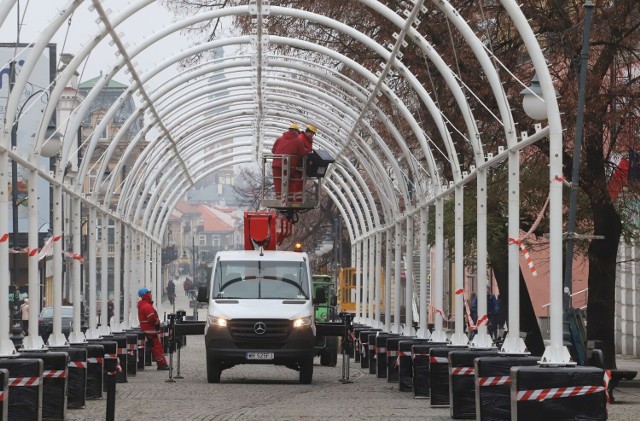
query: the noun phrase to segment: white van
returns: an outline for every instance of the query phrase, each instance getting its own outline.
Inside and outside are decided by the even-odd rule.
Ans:
[[[219,383],[222,370],[241,364],[269,364],[282,365],[299,371],[300,383],[307,384],[312,382],[315,335],[315,325],[310,274],[307,253],[280,251],[219,251],[214,260],[211,280],[208,288],[202,287],[198,292],[198,301],[208,302],[208,315],[205,331],[205,338],[207,365],[207,379],[209,383]]]

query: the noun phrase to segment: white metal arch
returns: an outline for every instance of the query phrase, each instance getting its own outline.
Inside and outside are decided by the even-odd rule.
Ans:
[[[253,72],[252,86],[246,85],[249,92],[255,92],[257,99],[245,103],[258,106],[253,125],[256,132],[255,152],[258,146],[268,144],[263,139],[281,124],[276,118],[287,114],[285,110],[274,107],[275,113],[270,114],[268,105],[291,102],[293,92],[302,92],[302,96],[293,102],[299,107],[316,113],[319,121],[332,128],[345,128],[338,112],[322,112],[325,105],[344,115],[354,111],[353,102],[339,100],[338,91],[322,90],[320,105],[310,101],[310,85],[293,86],[287,83],[264,83],[276,61],[267,53],[267,44],[286,44],[296,48],[303,48],[349,66],[372,85],[373,89],[363,89],[352,81],[345,80],[344,85],[359,92],[367,98],[354,120],[346,124],[349,135],[344,137],[336,130],[328,130],[317,142],[338,152],[338,162],[346,162],[342,152],[365,158],[367,166],[376,170],[366,176],[379,180],[384,179],[386,167],[390,166],[397,175],[402,173],[400,166],[390,156],[377,157],[370,148],[352,144],[352,137],[370,139],[375,147],[383,147],[386,135],[378,132],[366,121],[370,112],[381,112],[373,107],[377,93],[381,93],[398,106],[399,113],[408,124],[422,147],[430,183],[418,182],[420,194],[411,199],[406,193],[406,187],[399,176],[396,180],[405,199],[401,202],[393,200],[383,201],[384,194],[393,192],[396,187],[390,182],[353,194],[354,185],[359,188],[368,184],[359,178],[356,168],[348,168],[332,170],[323,187],[331,199],[340,204],[342,217],[349,221],[348,227],[352,241],[356,243],[357,267],[365,273],[379,272],[381,243],[380,232],[385,230],[389,244],[391,225],[395,224],[395,237],[397,241],[401,222],[407,222],[407,237],[413,236],[412,228],[414,215],[421,214],[429,206],[436,205],[436,253],[442,259],[442,203],[446,195],[455,192],[456,208],[456,258],[461,257],[461,198],[462,186],[477,176],[478,191],[486,191],[486,169],[491,166],[490,160],[485,159],[473,116],[452,71],[446,69],[442,74],[463,115],[476,160],[476,173],[469,176],[462,175],[456,159],[455,147],[444,127],[444,116],[435,104],[429,105],[430,98],[410,72],[403,70],[403,64],[398,55],[405,37],[420,45],[434,63],[444,63],[438,55],[411,26],[422,6],[422,1],[416,2],[405,20],[372,0],[361,0],[362,4],[378,12],[401,29],[398,41],[390,52],[368,38],[363,38],[342,23],[320,15],[294,9],[272,7],[268,8],[245,6],[221,9],[207,14],[210,18],[216,16],[253,15],[258,17],[258,37],[254,37],[247,42],[252,48]],[[141,76],[132,62],[133,58],[160,38],[203,17],[199,16],[181,20],[129,49],[124,46],[115,28],[132,14],[142,13],[151,0],[136,2],[114,18],[108,16],[98,1],[92,2],[100,19],[105,25],[82,53],[87,54],[101,40],[109,36],[117,45],[122,57],[89,94],[89,99],[104,86],[121,68],[129,68],[133,82],[128,95],[140,95],[146,103],[138,110],[151,116],[153,121],[138,135],[141,140],[151,128],[159,130],[164,141],[153,145],[144,158],[149,160],[132,174],[137,177],[163,174],[163,189],[155,188],[149,183],[133,183],[128,180],[119,188],[124,198],[135,199],[134,204],[114,214],[104,203],[99,203],[97,194],[87,199],[80,196],[78,186],[63,185],[60,168],[55,177],[50,177],[33,163],[44,141],[44,126],[55,109],[47,107],[37,139],[33,156],[21,157],[8,149],[8,129],[15,119],[21,93],[38,56],[56,31],[76,8],[89,2],[73,1],[43,31],[26,59],[26,65],[16,81],[16,90],[9,98],[4,130],[0,134],[0,202],[7,202],[6,178],[7,161],[10,157],[29,170],[33,179],[39,175],[56,187],[56,199],[64,190],[77,204],[81,201],[90,205],[90,212],[95,215],[98,207],[105,218],[123,218],[125,231],[138,230],[130,236],[132,243],[143,245],[146,258],[158,253],[159,239],[168,214],[180,196],[170,191],[201,178],[201,174],[194,175],[194,170],[215,171],[206,167],[203,160],[195,158],[198,148],[211,143],[205,138],[221,127],[229,126],[229,121],[208,124],[205,117],[196,111],[206,112],[207,107],[198,107],[198,94],[204,94],[205,88],[199,87],[194,90],[193,108],[160,117],[163,110],[156,107],[169,96],[159,96],[153,102]],[[549,115],[549,134],[551,147],[550,164],[551,271],[552,275],[551,313],[552,325],[551,343],[542,360],[554,362],[568,362],[568,354],[561,341],[561,314],[561,288],[555,283],[553,274],[561,274],[562,186],[560,182],[562,166],[561,147],[562,131],[552,83],[543,55],[530,28],[520,10],[512,0],[501,0],[502,5],[521,34],[541,83]],[[319,24],[339,30],[376,52],[385,65],[380,76],[372,75],[369,70],[352,65],[348,59],[317,45],[279,36],[263,34],[262,19],[266,13],[278,14],[315,21]],[[425,104],[439,129],[439,137],[447,149],[454,180],[449,186],[442,186],[430,144],[430,140],[392,89],[384,84],[384,79],[393,67],[397,68]],[[500,80],[480,42],[449,2],[437,0],[435,4],[464,36],[489,78],[505,130],[510,172],[518,168],[518,152],[524,142],[517,142],[513,122],[506,97],[500,86]],[[406,176],[422,176],[425,169],[416,163],[398,131],[386,116],[382,116],[385,120],[385,126],[405,156],[409,172]],[[173,137],[181,130],[168,130],[166,122],[175,122],[184,117],[191,122],[200,121],[199,131],[189,133],[177,140]],[[160,146],[174,149],[173,157],[179,159],[168,174],[150,170],[151,162],[159,163],[161,167],[168,168],[169,161],[159,156]],[[510,198],[509,233],[517,233],[517,214],[513,207],[517,205],[517,183],[510,178]],[[69,130],[65,135],[62,159],[65,164],[72,146],[75,130]],[[77,108],[69,123],[69,129],[77,128],[89,101]],[[322,81],[321,67],[308,66],[297,71]],[[0,23],[4,22],[16,2],[8,0],[0,8]],[[8,244],[0,242],[0,267],[7,268]],[[7,231],[6,210],[0,210],[0,237]],[[154,204],[141,213],[142,198],[151,192]],[[506,340],[506,346],[515,351],[520,351],[519,339],[512,336]],[[1,352],[9,349],[4,328],[0,328]],[[224,135],[241,135],[249,131],[230,127]],[[50,99],[54,104],[59,98],[58,86],[66,84],[62,82],[53,89]],[[509,247],[511,263],[517,256],[517,249],[515,245]],[[217,166],[233,165],[249,154],[237,151],[239,160]],[[71,75],[74,70],[70,66],[59,81]],[[379,205],[385,214],[384,225],[378,215]],[[97,136],[93,135],[87,146],[92,149]],[[84,60],[79,56],[72,62],[76,67]],[[486,224],[481,214],[478,220],[478,228]],[[413,245],[407,247],[407,255],[413,256]],[[109,195],[114,191],[113,178],[109,184]],[[150,268],[140,267],[134,270],[148,273]],[[510,288],[510,302],[517,302],[517,295],[513,296]],[[95,231],[95,221],[90,220],[92,236]],[[177,84],[171,95],[185,87]],[[376,300],[380,292],[375,291],[369,296]],[[478,200],[479,207],[485,198],[479,193]],[[30,228],[30,246],[33,242],[34,234]],[[155,72],[162,72],[165,67],[156,67]],[[372,259],[368,262],[366,253],[372,253]],[[225,155],[225,160],[236,155],[230,153]],[[95,241],[90,241],[94,248],[91,255],[95,255]],[[140,239],[141,229],[147,239]],[[4,297],[5,292],[0,291],[0,302]],[[377,318],[369,312],[367,319]],[[230,118],[233,113],[227,113],[223,118]],[[362,127],[363,133],[353,136]],[[54,230],[61,229],[56,221]],[[101,178],[105,164],[100,167]],[[222,137],[213,137],[215,143]],[[30,266],[30,278],[34,271]],[[2,308],[0,317],[6,314]],[[514,326],[518,326],[516,317]]]

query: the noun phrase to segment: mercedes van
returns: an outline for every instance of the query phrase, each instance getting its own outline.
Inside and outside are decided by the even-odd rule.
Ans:
[[[208,303],[208,315],[205,330],[207,377],[208,383],[220,383],[221,371],[239,364],[275,364],[298,370],[300,383],[307,384],[312,383],[315,336],[316,331],[312,298],[311,277],[306,253],[282,251],[251,251],[219,251],[214,259],[210,284],[198,290],[198,300]]]

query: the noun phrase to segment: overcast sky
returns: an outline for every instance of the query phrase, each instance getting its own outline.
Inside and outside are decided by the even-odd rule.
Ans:
[[[98,31],[97,12],[88,10],[91,2],[85,1],[75,12],[69,25],[65,25],[55,34],[54,41],[57,45],[58,55],[65,53],[75,53]],[[155,1],[130,18],[116,29],[127,44],[136,45],[143,39],[159,29],[171,24],[174,19],[172,13]],[[19,38],[22,43],[34,42],[38,35],[55,16],[68,4],[68,0],[20,0],[20,14],[24,16]],[[135,60],[143,72],[167,57],[195,43],[180,34],[166,38],[140,55]],[[117,58],[115,46],[109,44],[109,40],[105,40],[95,49],[86,63],[86,67],[80,70],[82,82],[109,71]],[[17,38],[16,6],[0,28],[0,43],[14,43]],[[113,17],[130,5],[125,0],[104,2],[112,8]],[[121,71],[115,79],[129,85],[128,76]],[[176,73],[176,69],[166,71]],[[170,77],[166,73],[163,78]]]

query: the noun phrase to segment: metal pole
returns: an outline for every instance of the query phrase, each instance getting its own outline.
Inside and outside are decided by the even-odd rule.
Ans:
[[[18,244],[19,229],[18,224],[18,198],[17,161],[13,158],[11,161],[11,172],[12,176],[11,180],[12,192],[12,220],[13,248],[17,250]],[[17,253],[12,253],[12,282],[15,287],[14,294],[18,290],[18,269],[17,267],[18,257]],[[18,120],[12,125],[11,136],[11,145],[12,149],[16,148],[17,142]],[[10,61],[10,74],[9,95],[11,94],[15,81],[15,61]],[[17,301],[14,296],[14,303],[19,302],[19,297]],[[14,313],[17,319],[17,312]]]
[[[573,152],[571,183],[567,235],[565,246],[565,258],[563,298],[563,308],[565,312],[571,308],[572,274],[574,240],[576,224],[577,199],[577,195],[579,184],[579,175],[584,123],[584,111],[586,92],[586,83],[588,67],[589,49],[589,42],[591,29],[592,13],[594,5],[591,0],[586,0],[584,5],[585,13],[583,32],[583,40],[581,54],[580,69],[578,87],[578,97],[575,138]]]
[[[195,244],[195,236],[192,236],[192,248],[191,253],[192,251],[193,268],[194,286],[197,285],[196,263],[196,259]]]

